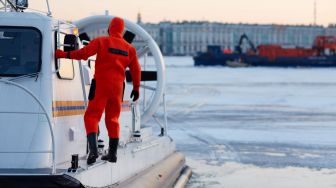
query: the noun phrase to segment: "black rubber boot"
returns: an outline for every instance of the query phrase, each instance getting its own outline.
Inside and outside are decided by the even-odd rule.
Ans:
[[[109,145],[108,154],[101,157],[103,158],[100,159],[114,163],[116,163],[117,159],[117,151],[119,143],[119,139],[117,138],[110,138],[109,141]]]
[[[96,162],[96,160],[98,157],[97,140],[97,134],[95,133],[90,133],[88,136],[87,134],[87,138],[89,146],[89,152],[87,160],[87,164],[90,165]]]

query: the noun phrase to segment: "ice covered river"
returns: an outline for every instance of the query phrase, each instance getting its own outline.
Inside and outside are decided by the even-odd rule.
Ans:
[[[321,69],[249,68],[201,67],[193,67],[193,60],[189,57],[166,57],[167,71],[167,100],[169,120],[169,133],[177,143],[177,148],[186,155],[188,165],[192,167],[194,173],[188,187],[192,188],[207,187],[224,188],[259,187],[272,188],[297,187],[309,187],[320,188],[336,187],[336,69]]]

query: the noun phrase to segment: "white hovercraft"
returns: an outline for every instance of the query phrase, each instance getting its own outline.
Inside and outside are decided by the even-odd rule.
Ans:
[[[44,14],[35,11],[23,12],[28,6],[27,0],[0,0],[0,30],[0,187],[126,187],[148,188],[153,187],[185,187],[192,171],[186,166],[184,156],[176,151],[174,142],[167,134],[167,118],[165,106],[165,67],[162,55],[155,41],[139,26],[126,20],[126,29],[133,33],[142,40],[143,47],[138,49],[138,56],[143,62],[143,70],[146,63],[146,57],[149,52],[155,61],[155,71],[142,72],[142,100],[138,103],[130,102],[131,78],[127,77],[125,84],[123,111],[120,118],[121,132],[117,164],[99,160],[91,166],[86,166],[87,144],[83,117],[87,104],[87,96],[94,70],[94,64],[92,60],[82,61],[63,59],[55,60],[54,53],[56,48],[62,48],[66,51],[73,50],[89,42],[84,28],[90,25],[98,23],[108,25],[113,16],[95,16],[86,18],[72,24],[53,19],[47,2],[48,12]],[[98,142],[100,154],[104,154],[107,149],[108,137],[103,118],[102,117]],[[160,126],[159,131],[155,134],[153,127],[149,126],[150,122],[155,122]]]

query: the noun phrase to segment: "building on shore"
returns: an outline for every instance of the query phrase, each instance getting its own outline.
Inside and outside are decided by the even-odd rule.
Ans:
[[[326,27],[315,25],[283,25],[269,24],[265,25],[259,24],[238,24],[209,22],[190,22],[186,21],[180,22],[161,22],[157,24],[149,23],[143,23],[140,14],[138,14],[138,22],[157,42],[164,55],[175,55],[179,56],[190,55],[194,55],[198,52],[202,52],[206,51],[208,45],[218,45],[225,49],[229,49],[233,50],[239,41],[241,35],[246,34],[256,47],[261,44],[276,44],[289,47],[298,47],[309,48],[313,45],[315,37],[321,35],[332,35],[336,36],[336,25],[331,25]],[[98,36],[106,35],[107,31],[106,26],[99,26],[97,25],[88,30],[89,38],[94,38]],[[141,45],[140,38],[135,45]]]
[[[176,23],[170,22],[162,22],[158,24],[141,24],[154,38],[159,44],[161,49],[165,55],[194,55],[198,52],[202,52],[206,51],[208,45],[218,45],[225,49],[225,48],[233,50],[238,43],[241,35],[246,34],[256,47],[261,44],[277,44],[286,47],[298,47],[309,48],[313,45],[315,37],[321,35],[336,35],[336,27],[334,26],[327,27],[308,25],[271,25],[249,24],[233,24],[223,23],[201,22],[180,22]]]

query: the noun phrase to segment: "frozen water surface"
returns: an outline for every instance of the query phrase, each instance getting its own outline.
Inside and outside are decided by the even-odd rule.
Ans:
[[[302,68],[295,69],[279,68],[241,68],[211,67],[193,67],[193,60],[189,57],[166,57],[167,71],[167,101],[169,117],[169,134],[175,139],[178,149],[186,154],[188,164],[192,167],[194,174],[188,186],[192,188],[199,187],[263,187],[267,188],[278,187],[336,187],[336,68],[326,69]]]

